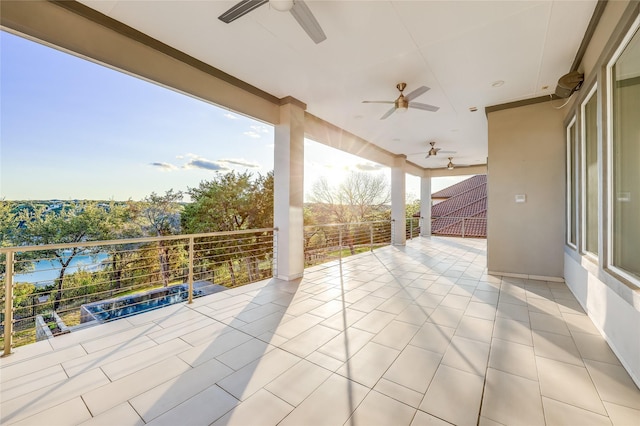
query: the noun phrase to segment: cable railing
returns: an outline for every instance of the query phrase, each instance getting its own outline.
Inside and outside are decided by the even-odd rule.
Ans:
[[[372,251],[376,248],[391,244],[392,238],[392,230],[391,221],[378,221],[351,223],[339,223],[316,225],[309,225],[304,227],[304,255],[305,267],[311,266],[332,261],[367,251]]]
[[[433,235],[452,236],[459,236],[463,238],[486,238],[487,232],[487,217],[463,217],[443,216],[441,217],[432,217],[432,224],[431,226]]]
[[[406,217],[406,239],[412,239],[420,236],[421,228],[420,230],[420,225],[422,218],[420,217]]]
[[[0,274],[5,284],[0,290],[4,308],[0,312],[0,329],[5,356],[10,353],[12,346],[18,346],[69,332],[74,328],[111,321],[183,301],[191,302],[193,298],[269,278],[277,274],[274,249],[277,232],[272,228],[250,230],[101,241],[21,247],[0,248],[0,264],[4,264],[4,272]]]

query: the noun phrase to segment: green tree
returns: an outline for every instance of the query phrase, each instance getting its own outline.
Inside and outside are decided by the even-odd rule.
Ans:
[[[102,240],[109,236],[114,225],[108,209],[98,205],[94,202],[83,202],[71,209],[62,209],[58,212],[47,212],[41,207],[33,211],[23,210],[18,219],[23,223],[16,235],[15,242],[19,245],[43,245],[69,243],[80,243],[95,240]],[[55,289],[54,310],[58,309],[61,302],[64,280],[67,269],[75,257],[81,254],[94,253],[94,250],[76,246],[72,248],[48,249],[32,253],[40,258],[48,258],[59,265],[58,277],[55,281]]]
[[[143,219],[142,229],[149,235],[164,236],[180,233],[180,227],[181,213],[183,208],[180,203],[184,197],[181,191],[174,192],[172,188],[163,195],[159,195],[153,192],[142,200],[142,206],[141,215]],[[160,265],[160,270],[161,278],[165,287],[169,286],[170,276],[170,269],[171,245],[163,240],[158,243],[158,257]]]
[[[210,181],[202,181],[197,188],[189,188],[188,192],[193,202],[185,207],[182,217],[182,227],[188,233],[201,233],[264,228],[273,226],[273,192],[274,184],[272,171],[265,175],[258,175],[255,179],[250,172],[239,173],[232,172],[218,176]],[[254,280],[259,272],[259,262],[267,256],[270,251],[261,241],[266,236],[251,236],[237,242],[231,249],[215,243],[201,244],[199,254],[202,263],[208,258],[226,263],[232,286],[238,285],[234,263],[242,259],[246,266],[249,280]]]

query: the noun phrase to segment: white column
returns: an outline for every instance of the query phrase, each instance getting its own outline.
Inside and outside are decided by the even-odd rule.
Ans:
[[[303,196],[304,188],[303,184],[304,166],[304,110],[298,105],[291,103],[280,106],[280,123],[275,128],[274,168],[274,226],[278,228],[276,248],[277,278],[289,281],[303,276],[304,269],[303,232]]]
[[[423,237],[431,237],[431,206],[432,202],[431,197],[431,173],[428,169],[421,178],[420,194],[421,193],[420,199],[421,229],[420,235]]]
[[[404,166],[406,162],[406,157],[402,156],[397,159],[395,165],[391,169],[391,214],[394,238],[392,242],[393,245],[406,245],[406,202],[405,197],[406,187],[405,183],[406,179],[405,170]]]

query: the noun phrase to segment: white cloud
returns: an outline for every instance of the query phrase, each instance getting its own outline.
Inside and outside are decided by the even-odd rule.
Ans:
[[[169,171],[178,169],[178,167],[172,164],[163,162],[154,162],[150,163],[151,166],[159,168],[162,171]]]
[[[269,132],[269,127],[268,127],[264,125],[253,125],[249,127],[254,131],[260,133],[268,134]]]
[[[204,158],[198,157],[199,158],[194,158],[182,167],[189,169],[195,168],[208,170],[215,171],[226,171],[230,170],[228,167],[220,162],[216,161],[209,160]]]
[[[242,159],[219,159],[221,160],[217,160],[221,163],[225,163],[227,164],[240,166],[250,168],[258,168],[262,167],[259,164]]]
[[[243,134],[252,138],[261,138],[262,136],[270,133],[270,129],[268,126],[262,125],[251,125],[249,130],[243,133]]]
[[[378,164],[372,163],[359,163],[355,165],[355,168],[360,171],[376,171],[381,170],[385,167],[383,166]]]
[[[232,120],[236,120],[240,118],[239,117],[229,112],[228,112],[224,114],[224,117]]]

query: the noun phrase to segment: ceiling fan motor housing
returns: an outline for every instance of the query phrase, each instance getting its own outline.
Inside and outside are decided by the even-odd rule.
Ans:
[[[400,109],[408,109],[409,103],[406,99],[402,93],[396,100],[395,103],[395,108]]]

